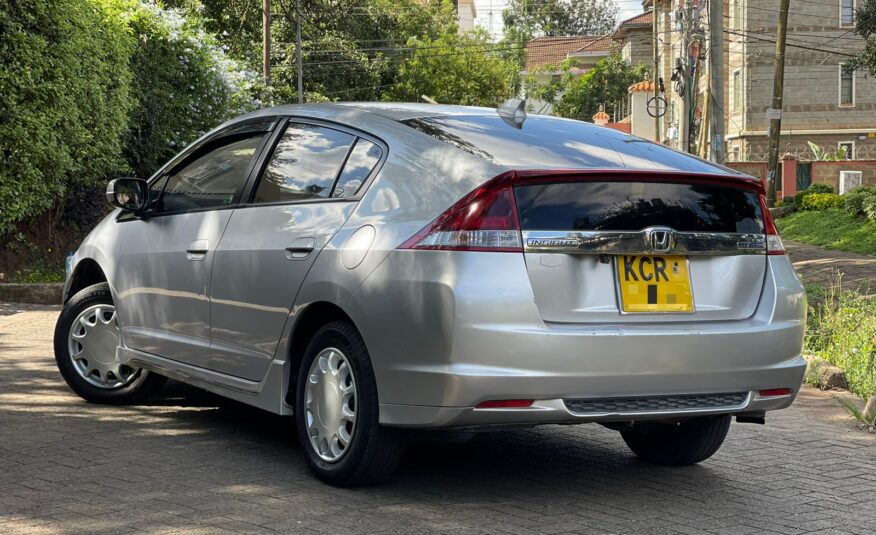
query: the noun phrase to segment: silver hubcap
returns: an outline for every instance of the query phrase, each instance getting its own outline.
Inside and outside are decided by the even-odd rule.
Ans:
[[[114,305],[99,304],[88,307],[79,314],[72,324],[68,338],[69,354],[75,370],[84,380],[96,387],[110,389],[122,387],[132,382],[136,377],[139,370],[119,363],[116,359],[116,350],[120,342],[119,329]]]
[[[317,355],[309,369],[305,390],[305,414],[307,430],[311,444],[314,450],[325,462],[335,462],[341,459],[348,449],[354,432],[357,406],[355,377],[345,355],[337,348],[326,348]]]

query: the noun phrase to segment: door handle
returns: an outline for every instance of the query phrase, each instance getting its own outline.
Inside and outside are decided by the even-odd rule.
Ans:
[[[316,242],[315,238],[300,238],[293,241],[293,243],[285,248],[286,257],[291,260],[300,260],[308,257],[316,247]]]
[[[187,247],[186,252],[187,259],[193,261],[203,261],[209,249],[209,241],[204,239],[192,241]]]

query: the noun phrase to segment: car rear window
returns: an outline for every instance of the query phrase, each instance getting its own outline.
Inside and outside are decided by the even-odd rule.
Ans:
[[[709,184],[689,184],[650,182],[567,182],[516,186],[515,192],[521,225],[523,230],[626,230],[635,231],[652,226],[667,226],[679,231],[750,233],[763,233],[763,221],[758,195],[752,191]]]
[[[708,173],[732,171],[712,163],[670,149],[659,144],[580,121],[535,115],[529,116],[519,129],[496,115],[449,115],[445,116],[408,119],[401,122],[437,139],[496,164],[518,168],[613,169],[617,168],[644,169],[671,169]]]

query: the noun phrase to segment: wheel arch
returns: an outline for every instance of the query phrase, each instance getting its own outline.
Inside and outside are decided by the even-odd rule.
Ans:
[[[290,335],[287,384],[285,399],[286,403],[293,406],[297,383],[296,376],[308,345],[314,334],[324,325],[330,322],[339,320],[348,322],[355,328],[359,330],[352,318],[339,305],[326,301],[319,301],[310,304],[300,312]]]
[[[109,282],[103,269],[97,261],[91,258],[85,258],[78,262],[72,274],[64,296],[64,303],[66,303],[70,298],[83,289],[89,286],[103,282]]]

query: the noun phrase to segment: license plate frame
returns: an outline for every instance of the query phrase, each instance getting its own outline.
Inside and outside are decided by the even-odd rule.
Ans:
[[[689,258],[683,255],[634,254],[630,255],[614,255],[615,287],[621,314],[691,314],[695,312],[694,298],[691,285]],[[659,279],[661,273],[667,280],[651,283],[654,278]],[[655,267],[662,267],[654,259],[661,259],[663,269],[655,270]],[[640,277],[650,275],[651,279],[641,280]],[[624,280],[631,275],[637,280]],[[630,268],[635,272],[629,274]]]

